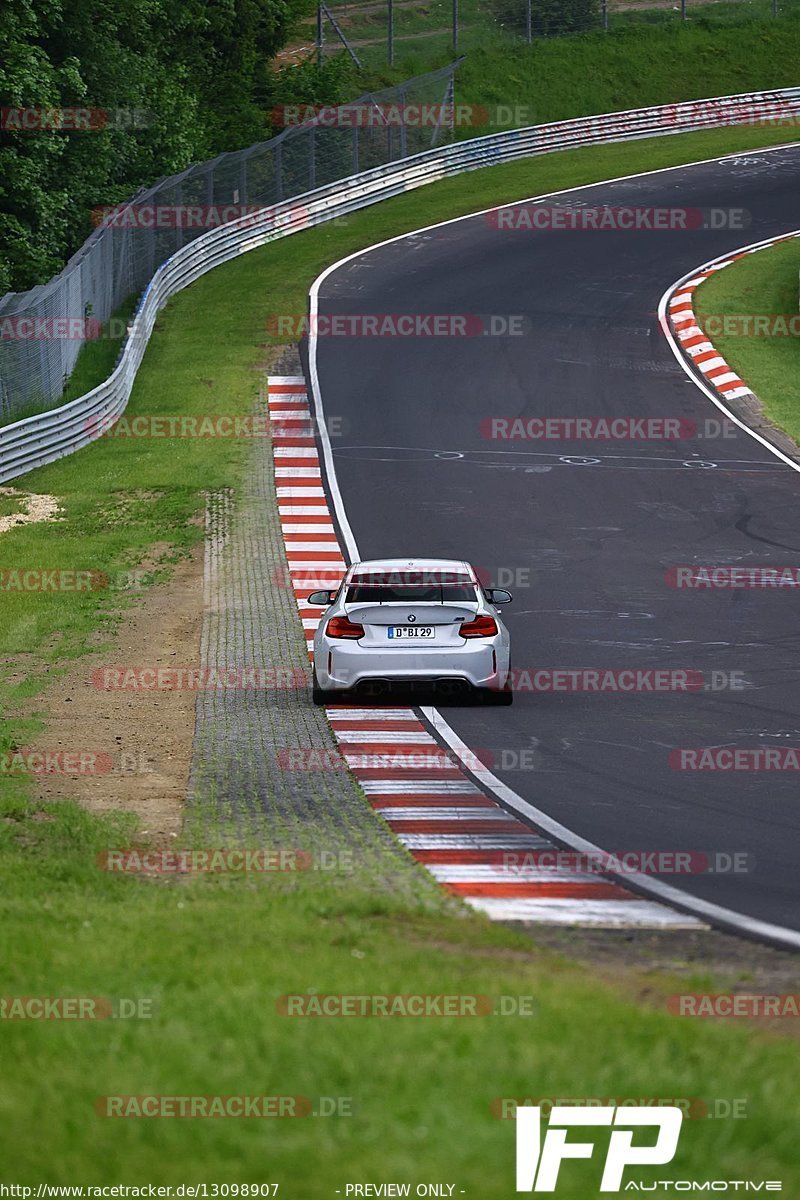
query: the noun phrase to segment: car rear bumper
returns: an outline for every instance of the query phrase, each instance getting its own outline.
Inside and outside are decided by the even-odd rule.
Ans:
[[[351,690],[369,682],[402,683],[423,686],[445,686],[449,683],[467,685],[477,688],[503,687],[508,669],[507,654],[499,644],[477,639],[474,645],[468,644],[454,651],[453,647],[380,650],[366,650],[358,645],[331,646],[323,644],[315,653],[315,666],[319,684],[323,689]]]

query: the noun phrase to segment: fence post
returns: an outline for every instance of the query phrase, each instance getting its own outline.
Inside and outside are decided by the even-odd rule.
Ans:
[[[528,44],[532,44],[532,0],[526,0],[526,40]]]
[[[276,191],[275,198],[276,202],[282,201],[283,197],[282,160],[282,144],[279,140],[274,148],[274,160],[273,158],[275,177],[275,187]]]
[[[182,214],[181,210],[182,204],[182,187],[180,183],[176,186],[175,193],[175,206],[174,204],[176,230],[175,235],[175,249],[180,249],[183,245],[183,235]],[[209,198],[209,210],[213,204],[213,200]]]
[[[446,110],[449,104],[454,112],[454,74],[451,74],[448,80],[441,112]],[[434,127],[431,142],[431,147],[435,146],[442,123],[438,118]]]
[[[387,35],[388,39],[387,46],[387,58],[389,67],[394,65],[394,9],[393,0],[388,0],[387,29]]]
[[[405,90],[401,90],[399,94],[401,121],[400,119],[400,159],[407,157],[407,132],[405,108],[406,94]]]

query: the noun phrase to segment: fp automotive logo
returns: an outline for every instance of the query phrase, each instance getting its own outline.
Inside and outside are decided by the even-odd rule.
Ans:
[[[600,1192],[620,1192],[623,1174],[627,1166],[662,1165],[671,1162],[677,1150],[683,1116],[681,1107],[665,1106],[651,1109],[609,1106],[592,1107],[552,1106],[544,1140],[541,1135],[541,1111],[540,1107],[522,1106],[516,1109],[517,1150],[516,1192],[551,1192],[555,1190],[563,1159],[590,1159],[596,1147],[589,1141],[567,1142],[567,1131],[572,1127],[612,1126],[600,1187]],[[635,1131],[646,1126],[656,1127],[658,1132],[654,1144],[633,1145]]]

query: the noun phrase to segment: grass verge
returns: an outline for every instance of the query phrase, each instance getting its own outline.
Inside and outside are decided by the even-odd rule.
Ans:
[[[490,23],[466,32],[461,51],[467,55],[456,76],[456,100],[461,104],[509,106],[505,125],[527,124],[670,102],[796,85],[800,38],[799,12],[777,18],[756,15],[750,7],[713,5],[684,23],[679,20],[651,25],[642,22],[640,14],[630,15],[631,24],[620,16],[611,31],[537,40],[529,48],[522,39],[509,37]],[[366,48],[370,88],[396,83],[450,61],[454,56],[445,36],[400,42],[393,71],[383,65],[384,46]],[[488,130],[461,127],[459,136],[472,137]]]
[[[7,887],[2,926],[14,950],[4,968],[4,995],[119,997],[145,1007],[142,1019],[3,1022],[2,1146],[6,1169],[25,1182],[91,1183],[279,1182],[279,1196],[331,1197],[349,1181],[446,1182],[468,1195],[500,1199],[513,1190],[514,1121],[497,1119],[500,1100],[520,1097],[618,1097],[674,1099],[714,1113],[717,1100],[739,1100],[745,1120],[687,1120],[669,1178],[781,1178],[789,1196],[800,1184],[792,1115],[798,1093],[796,1064],[784,1041],[748,1029],[677,1018],[637,1003],[505,929],[397,903],[354,880],[308,875],[148,883],[105,875],[93,866],[95,854],[124,840],[131,831],[63,804],[32,819],[20,809],[0,824],[0,850]],[[294,1119],[108,1118],[97,1111],[100,1096],[291,1096],[308,1098],[312,1115]],[[367,1018],[283,1016],[280,997],[313,994],[490,996],[494,1016]],[[567,1164],[558,1193],[567,1200],[596,1195],[598,1163]],[[664,1177],[664,1168],[630,1173],[649,1182]]]
[[[723,332],[711,334],[711,341],[763,403],[767,417],[800,444],[800,305],[798,301],[798,280],[800,272],[800,243],[800,239],[780,243],[743,258],[711,277],[696,292],[696,312],[702,323],[712,321],[712,329],[722,328]],[[766,328],[772,332],[767,334],[755,332]]]
[[[744,1099],[747,1120],[687,1121],[672,1173],[677,1178],[782,1178],[789,1195],[800,1185],[791,1115],[798,1099],[797,1067],[784,1044],[766,1032],[675,1018],[638,1002],[504,929],[395,899],[359,878],[314,873],[146,883],[101,872],[95,856],[134,837],[129,819],[92,817],[70,802],[35,807],[23,779],[4,778],[0,803],[4,996],[105,996],[154,1002],[147,1020],[0,1022],[5,1072],[0,1095],[3,1157],[21,1182],[279,1182],[279,1196],[331,1197],[349,1181],[452,1182],[456,1194],[503,1198],[513,1190],[514,1123],[494,1117],[496,1098],[537,1096]],[[221,267],[180,295],[162,315],[135,386],[128,415],[244,415],[252,411],[270,353],[266,313],[304,313],[307,285],[326,263],[375,241],[449,216],[559,188],[787,139],[785,131],[729,130],[572,152],[485,170],[381,204],[342,223],[310,230]],[[179,555],[201,535],[196,522],[205,488],[238,487],[245,445],[234,438],[108,438],[21,481],[26,488],[57,496],[63,509],[57,526],[21,525],[2,537],[3,567],[82,568],[113,572],[136,564],[158,543]],[[42,686],[45,670],[81,653],[119,617],[119,596],[88,594],[4,594],[0,638],[9,665],[2,685],[5,749],[30,730],[14,713],[18,702]],[[523,995],[533,1015],[375,1019],[282,1017],[275,1007],[280,995],[311,992]],[[108,1119],[93,1107],[100,1095],[304,1095],[318,1114],[333,1104],[338,1115],[276,1120]],[[594,1163],[570,1163],[559,1194],[577,1200],[595,1193],[601,1141]]]

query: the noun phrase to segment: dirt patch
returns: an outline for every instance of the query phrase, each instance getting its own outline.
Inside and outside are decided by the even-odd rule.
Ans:
[[[37,792],[41,801],[73,799],[92,812],[127,811],[139,816],[142,830],[154,846],[168,845],[180,832],[190,769],[195,716],[194,691],[152,691],[100,690],[93,685],[92,672],[106,666],[172,667],[199,664],[203,607],[203,544],[175,566],[171,579],[145,592],[120,626],[111,650],[83,657],[37,699],[35,708],[46,713],[47,729],[31,749],[64,754],[97,755],[95,761],[85,757],[83,769],[73,774],[44,774],[37,776]],[[99,770],[91,774],[92,761]]]
[[[56,498],[48,495],[39,495],[23,492],[11,487],[0,487],[0,497],[8,498],[19,502],[19,510],[0,517],[0,534],[20,525],[54,520],[59,514],[61,510]]]

